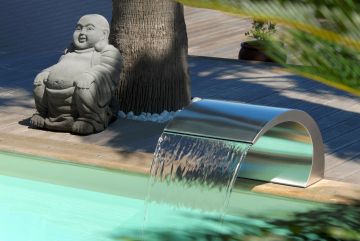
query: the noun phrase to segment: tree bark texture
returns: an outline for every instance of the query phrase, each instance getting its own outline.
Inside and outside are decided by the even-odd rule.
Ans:
[[[136,114],[143,112],[160,113],[165,110],[170,111],[175,111],[189,104],[190,100],[190,82],[187,63],[187,37],[183,6],[172,0],[113,0],[113,12],[111,26],[110,42],[119,49],[124,61],[123,69],[120,75],[120,83],[116,94],[120,104],[121,109],[126,112],[132,111]]]

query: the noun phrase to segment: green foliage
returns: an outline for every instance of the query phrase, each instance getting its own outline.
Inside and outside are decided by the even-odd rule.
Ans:
[[[241,0],[178,0],[178,1],[190,6],[215,9],[242,16],[249,16],[259,21],[270,21],[281,26],[281,34],[276,34],[277,39],[273,39],[284,43],[285,48],[275,43],[268,45],[268,52],[272,54],[274,59],[278,59],[279,63],[305,76],[338,86],[360,96],[360,0],[354,0]],[[292,66],[276,57],[282,54],[286,54],[294,60]]]
[[[360,89],[360,70],[359,65],[360,63],[359,52],[346,46],[332,41],[324,40],[317,36],[311,35],[303,31],[288,29],[282,36],[287,47],[276,46],[272,41],[267,47],[267,50],[273,58],[277,60],[281,64],[298,73],[310,77],[319,78],[349,87],[355,89]],[[284,62],[281,56],[288,55],[288,63]]]
[[[268,40],[272,34],[274,34],[276,31],[276,25],[273,23],[269,21],[258,21],[254,20],[252,23],[252,29],[245,33],[245,35],[255,39],[258,40]]]

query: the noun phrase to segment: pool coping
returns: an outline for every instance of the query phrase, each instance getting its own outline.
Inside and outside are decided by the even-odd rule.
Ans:
[[[0,140],[0,151],[30,155],[45,158],[51,160],[56,160],[95,167],[104,169],[130,172],[144,175],[148,175],[153,157],[153,153],[123,151],[123,150],[93,144],[64,142],[34,137],[28,137],[11,134],[2,133]],[[324,179],[306,188],[302,188],[271,183],[267,183],[248,179],[238,179],[235,184],[234,190],[246,190],[251,192],[304,200],[328,203],[350,205],[360,201],[360,185],[348,183],[332,180]]]

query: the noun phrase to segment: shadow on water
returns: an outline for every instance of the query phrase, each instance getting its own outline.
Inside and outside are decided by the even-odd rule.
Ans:
[[[284,218],[256,216],[248,216],[242,217],[230,216],[226,216],[220,226],[218,220],[210,215],[204,214],[191,217],[187,216],[187,219],[195,218],[201,220],[200,224],[181,230],[171,229],[167,229],[165,225],[161,228],[144,229],[144,233],[143,240],[179,240],[183,241],[194,240],[217,240],[228,241],[232,240],[253,241],[262,240],[285,241],[336,241],[349,240],[353,241],[360,240],[360,200],[354,200],[352,205],[327,205],[324,207],[305,212],[300,212],[294,213],[290,218]],[[122,230],[113,236],[113,240],[142,240],[139,236],[139,230],[134,230],[124,231]]]

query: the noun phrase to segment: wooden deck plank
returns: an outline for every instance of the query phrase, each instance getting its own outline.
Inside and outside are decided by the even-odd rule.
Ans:
[[[271,96],[266,97],[255,101],[254,104],[256,104],[260,103],[266,105],[281,107],[285,108],[300,109],[306,111],[309,105],[314,106],[310,103],[315,101],[318,97],[310,93],[303,93],[299,91],[294,91],[292,87],[291,87],[283,89],[279,90],[279,89]],[[315,84],[309,85],[311,84],[307,85],[306,91],[310,92],[318,86],[319,85]],[[303,100],[307,100],[306,102]]]
[[[359,138],[358,137],[360,134],[360,129],[355,129],[357,130],[353,130],[341,135],[336,138],[325,143],[327,147],[327,153],[332,154],[341,153],[345,151],[347,147],[352,145],[355,143],[359,142]],[[354,152],[360,153],[359,152],[360,149],[354,149]]]
[[[332,98],[332,96],[329,96],[329,99],[322,103],[325,105],[342,110],[347,110],[354,111],[359,102],[359,98],[357,98],[353,96],[346,96],[336,95],[336,98]],[[320,108],[320,106],[317,107],[317,108],[313,110],[313,113],[317,116],[325,116],[327,115],[332,113],[333,112],[328,113],[330,112],[328,110],[324,108]]]
[[[358,107],[354,106],[354,113],[352,110],[346,111],[344,111],[340,109],[332,109],[334,111],[331,111],[331,106],[328,110],[329,112],[333,112],[332,113],[323,117],[322,115],[321,118],[317,119],[317,124],[324,130],[328,130],[326,129],[331,128],[334,126],[338,123],[340,123],[346,121],[359,115],[359,113],[357,113],[357,108]]]
[[[343,153],[347,153],[347,158],[345,158],[339,153],[342,153],[338,151],[334,153],[326,153],[325,158],[325,174],[326,174],[330,171],[344,164],[349,161],[356,161],[360,160],[360,154],[358,150],[359,150],[360,144],[359,142],[356,142],[349,145],[342,149]]]
[[[187,30],[191,32],[196,32],[196,35],[191,35],[191,40],[194,41],[202,40],[206,38],[207,37],[218,37],[222,34],[237,31],[242,28],[246,28],[245,26],[243,27],[235,25],[234,26],[234,22],[239,22],[237,21],[227,19],[223,21],[221,21],[221,24],[215,25],[209,25],[209,21],[210,20],[206,19],[197,20],[195,24],[193,24],[195,19],[187,17],[186,19],[187,23]],[[249,20],[244,20],[246,21],[241,21],[245,23]],[[224,29],[224,26],[228,26],[226,27]]]
[[[328,142],[345,134],[347,134],[354,131],[358,129],[360,129],[360,116],[358,115],[352,115],[354,116],[342,122],[338,122],[331,128],[327,128],[325,132],[324,130],[323,136],[323,140],[324,138],[325,142]],[[360,148],[359,151],[360,153]]]
[[[14,122],[14,121],[19,119],[19,117],[14,114],[9,115],[9,113],[2,111],[0,111],[0,121],[1,125],[0,128],[4,125],[10,124],[10,123]]]
[[[344,164],[347,161],[343,159],[342,158],[335,155],[326,153],[325,156],[325,175],[328,179],[330,177],[327,177],[328,173],[329,170],[337,166]]]
[[[360,170],[357,171],[343,179],[344,182],[353,183],[360,183]]]
[[[346,163],[348,161],[356,161],[360,160],[359,149],[360,151],[360,139],[355,139],[357,140],[352,140],[344,143],[343,142],[341,146],[336,146],[336,144],[330,148],[332,144],[326,144],[327,146],[326,156],[325,158],[327,163],[326,166],[326,172],[324,173],[328,174],[331,170],[338,168],[342,165]],[[359,170],[360,168],[360,163],[357,163],[358,167]],[[355,134],[359,134],[360,133],[359,129]]]
[[[287,108],[298,109],[300,105],[304,104],[304,95],[298,93],[294,91],[293,90],[291,95],[287,94],[286,95],[281,94],[284,92],[291,91],[291,85],[290,87],[277,91],[274,92],[274,94],[267,96],[259,98],[253,99],[255,100],[250,103],[262,105],[267,105],[277,107]],[[308,83],[306,91],[310,91],[318,86],[317,84],[309,84]],[[306,99],[310,101],[314,100],[315,96],[306,96]],[[292,97],[290,98],[286,98],[286,96],[290,96]]]
[[[18,123],[21,118],[20,115],[9,115],[11,114],[7,115],[7,118],[2,118],[0,128],[0,130],[13,129],[14,126],[18,126]]]
[[[251,20],[248,18],[242,18],[224,14],[220,12],[212,10],[200,9],[185,7],[185,19],[187,27],[189,46],[189,54],[205,56],[211,56],[236,59],[238,54],[240,43],[247,38],[244,33],[248,31],[251,27]],[[228,36],[226,38],[222,36]]]
[[[359,172],[358,166],[359,167],[360,158],[356,157],[357,160],[351,160],[347,161],[341,165],[335,167],[327,171],[326,176],[333,180],[345,181],[348,177],[354,178],[353,177],[354,174]]]

